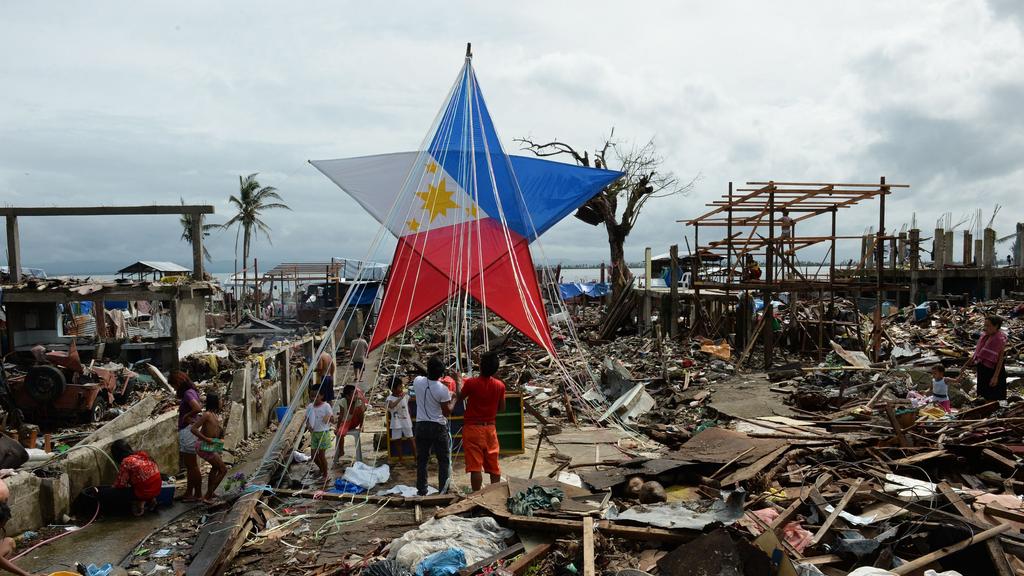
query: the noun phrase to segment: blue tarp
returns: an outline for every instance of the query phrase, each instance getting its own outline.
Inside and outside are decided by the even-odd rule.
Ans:
[[[559,286],[560,295],[563,300],[569,300],[581,296],[585,296],[591,298],[598,298],[609,294],[610,290],[607,283],[591,282],[586,283],[560,283]]]
[[[380,284],[375,283],[359,284],[353,289],[349,305],[354,306],[371,306],[376,298]]]

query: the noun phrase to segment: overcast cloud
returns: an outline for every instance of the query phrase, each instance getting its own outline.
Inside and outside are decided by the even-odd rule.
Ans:
[[[627,258],[640,259],[645,245],[659,252],[691,233],[675,220],[696,216],[733,181],[877,181],[879,176],[913,187],[892,197],[886,226],[898,228],[913,217],[927,230],[947,211],[955,221],[981,207],[987,220],[996,204],[1003,205],[995,224],[1001,235],[1009,234],[1020,215],[1024,162],[1024,4],[1013,0],[922,2],[618,2],[174,2],[161,5],[102,1],[52,3],[0,1],[0,201],[8,205],[142,204],[187,202],[215,204],[214,223],[230,217],[226,199],[237,187],[238,175],[259,171],[262,183],[277,186],[294,212],[267,213],[274,245],[261,239],[255,248],[262,264],[365,256],[379,225],[305,161],[416,149],[461,65],[465,41],[473,41],[478,76],[506,149],[514,151],[513,137],[554,138],[588,148],[596,147],[612,126],[625,142],[655,139],[669,167],[685,180],[701,174],[691,196],[652,201],[627,245]],[[59,271],[106,273],[137,259],[190,261],[176,217],[22,219],[22,249],[24,264]],[[596,262],[608,257],[604,231],[569,217],[541,239],[548,262]],[[844,233],[859,234],[878,222],[874,204],[843,214]],[[235,234],[221,232],[208,243],[218,270],[230,270]],[[386,243],[370,258],[388,260],[394,244]]]

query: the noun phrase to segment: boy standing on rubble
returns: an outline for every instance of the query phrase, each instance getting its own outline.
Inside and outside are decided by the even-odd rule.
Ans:
[[[312,403],[307,406],[306,413],[306,425],[310,432],[310,447],[312,454],[312,458],[319,470],[321,476],[327,478],[327,465],[326,452],[332,447],[332,436],[331,423],[333,412],[332,406],[324,401],[323,392],[318,390]]]
[[[416,455],[416,450],[413,432],[413,427],[408,405],[409,399],[400,376],[393,376],[391,380],[391,394],[387,397],[386,401],[390,422],[390,438],[392,442],[397,444],[400,458],[404,457],[406,450],[411,451],[415,461]]]
[[[224,434],[223,422],[220,415],[222,405],[219,395],[212,393],[208,393],[206,399],[206,409],[199,417],[192,426],[192,432],[197,437],[196,454],[212,466],[207,481],[207,490],[203,502],[211,505],[215,500],[215,491],[227,473],[227,468],[222,457],[224,446],[223,440]]]
[[[977,393],[987,400],[992,401],[1001,401],[1006,399],[1007,384],[1004,366],[1004,360],[1007,337],[1001,330],[1003,319],[996,315],[986,316],[982,334],[977,343],[974,353],[966,366],[975,366],[977,370]]]
[[[482,356],[480,364],[480,376],[465,380],[457,396],[456,405],[463,400],[467,401],[464,416],[464,425],[462,429],[463,443],[466,470],[469,474],[473,492],[480,491],[483,483],[483,472],[487,472],[491,483],[501,482],[501,473],[499,463],[499,445],[496,430],[496,417],[505,407],[505,384],[494,376],[498,370],[500,363],[496,352],[489,352]]]

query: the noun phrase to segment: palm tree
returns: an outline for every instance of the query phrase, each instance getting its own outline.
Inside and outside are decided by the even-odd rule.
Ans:
[[[237,208],[237,213],[221,226],[227,228],[237,225],[241,233],[243,248],[243,271],[247,268],[253,236],[257,231],[262,233],[270,242],[270,228],[260,218],[263,210],[282,208],[292,210],[284,204],[276,189],[271,186],[261,186],[256,177],[259,173],[254,173],[244,177],[239,177],[240,186],[238,196],[232,195],[228,201]]]
[[[191,246],[193,242],[192,233],[192,224],[194,216],[202,218],[202,215],[185,214],[180,215],[180,222],[182,229],[181,240],[187,243]],[[204,239],[208,237],[212,230],[220,228],[220,225],[204,223],[202,226],[202,234]],[[205,243],[202,248],[203,256],[206,261],[211,261],[211,256]],[[182,205],[185,205],[184,199],[180,199]]]

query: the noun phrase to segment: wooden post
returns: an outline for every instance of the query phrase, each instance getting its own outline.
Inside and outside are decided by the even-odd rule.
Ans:
[[[190,216],[190,221],[192,244],[193,268],[192,275],[195,280],[202,280],[204,276],[203,239],[203,224],[204,216],[200,213],[192,213]]]
[[[105,318],[105,305],[102,299],[93,300],[93,310],[95,321],[96,338],[100,339],[104,339],[108,337],[107,328]]]
[[[774,181],[769,181],[769,226],[768,243],[766,249],[765,286],[762,297],[764,306],[763,311],[764,327],[763,331],[764,345],[764,366],[766,370],[771,367],[774,343],[773,321],[774,311],[771,303],[773,296],[769,287],[774,281],[774,242],[775,208],[774,204],[775,196],[775,188]]]
[[[12,284],[18,284],[21,280],[20,239],[17,216],[11,215],[6,217],[7,257],[7,261]]]
[[[669,306],[670,314],[669,334],[671,339],[674,340],[678,338],[678,316],[679,318],[678,301],[679,296],[678,289],[679,278],[678,261],[678,245],[674,244],[670,247],[670,302]]]
[[[883,175],[880,180],[879,211],[879,225],[877,233],[876,250],[877,257],[876,280],[876,307],[873,319],[874,320],[872,338],[873,360],[877,362],[880,358],[882,334],[882,313],[881,309],[884,297],[884,293],[882,288],[885,248],[885,201],[889,190],[886,184],[886,180]]]

